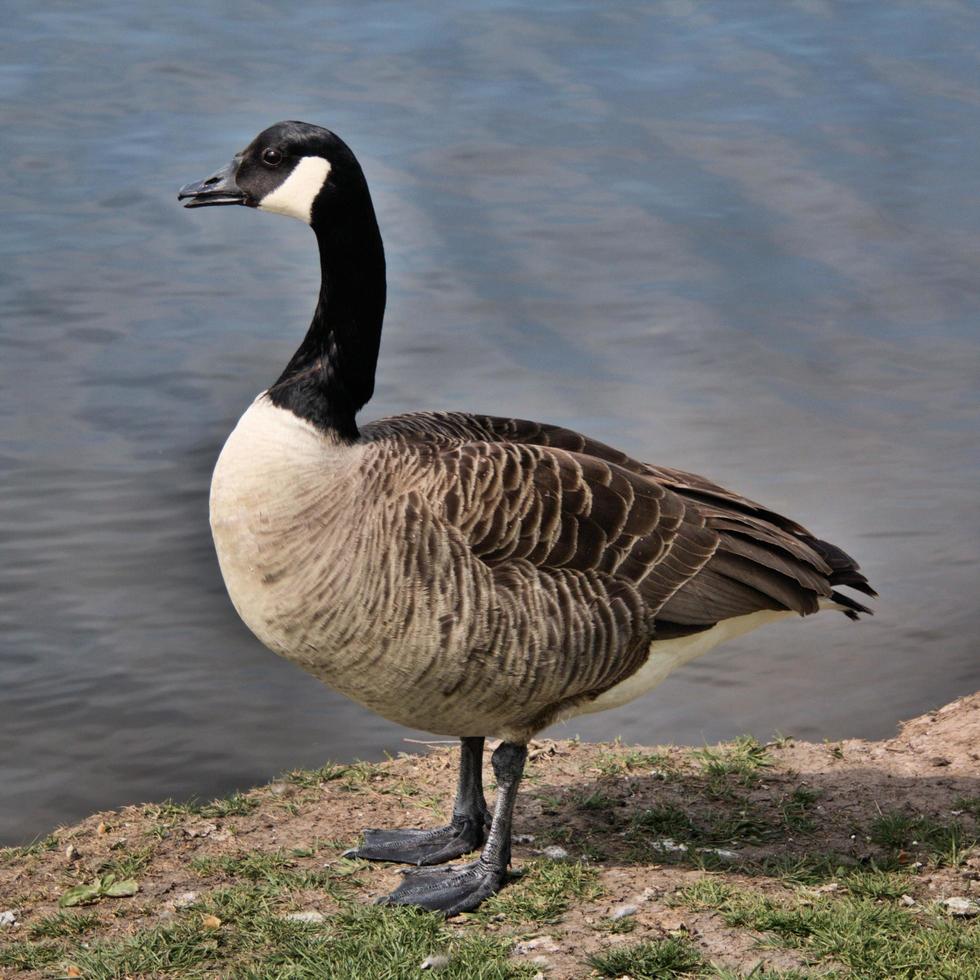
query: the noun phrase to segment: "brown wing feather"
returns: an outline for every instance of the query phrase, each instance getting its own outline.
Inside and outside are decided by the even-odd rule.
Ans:
[[[817,610],[820,598],[831,598],[847,608],[848,615],[871,610],[832,589],[840,584],[874,595],[856,562],[840,549],[816,538],[803,526],[698,475],[643,463],[612,447],[568,429],[525,420],[450,413],[420,413],[377,422],[391,438],[451,445],[471,439],[512,450],[551,449],[548,463],[535,456],[534,494],[522,492],[520,478],[513,477],[507,510],[480,516],[482,534],[475,541],[486,561],[502,560],[518,555],[555,567],[598,569],[643,584],[644,597],[655,612],[662,636],[677,628],[705,628],[720,620],[764,609],[789,609],[805,615]],[[511,454],[508,473],[525,472],[529,457]],[[684,533],[671,532],[672,521],[679,521]],[[466,485],[477,477],[460,473]],[[709,536],[715,542],[706,558]],[[562,457],[575,463],[557,464]]]

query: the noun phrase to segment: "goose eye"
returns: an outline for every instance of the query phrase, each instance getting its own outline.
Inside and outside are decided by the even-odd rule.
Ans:
[[[263,162],[270,166],[277,166],[282,160],[282,155],[281,151],[272,147],[264,149],[261,156]]]

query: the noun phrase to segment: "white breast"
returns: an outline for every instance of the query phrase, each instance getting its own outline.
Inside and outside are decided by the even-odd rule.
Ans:
[[[210,502],[211,527],[224,582],[240,616],[263,643],[279,653],[288,654],[293,643],[294,626],[302,626],[293,607],[302,597],[305,576],[311,574],[314,564],[304,552],[312,538],[323,535],[326,527],[336,525],[338,535],[346,525],[341,514],[353,496],[352,470],[357,461],[359,447],[341,445],[289,411],[275,407],[263,393],[253,402],[225,443],[212,478]]]

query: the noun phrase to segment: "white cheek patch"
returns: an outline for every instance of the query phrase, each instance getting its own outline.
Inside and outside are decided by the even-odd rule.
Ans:
[[[331,169],[330,163],[324,158],[317,156],[307,156],[300,159],[286,180],[257,204],[259,209],[291,216],[310,224],[313,202],[326,181]]]

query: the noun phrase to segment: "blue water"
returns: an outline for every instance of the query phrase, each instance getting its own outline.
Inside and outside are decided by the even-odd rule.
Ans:
[[[7,0],[0,46],[3,157],[0,166],[0,540],[0,841],[21,841],[99,807],[166,796],[212,795],[268,778],[286,768],[410,748],[401,730],[337,696],[261,648],[238,621],[223,592],[206,525],[208,475],[224,437],[255,393],[273,380],[302,335],[313,306],[317,271],[310,232],[299,224],[235,208],[186,213],[174,201],[177,186],[210,173],[271,122],[292,117],[331,126],[357,151],[372,187],[389,255],[389,311],[375,398],[364,417],[419,408],[459,408],[527,416],[581,428],[640,457],[705,473],[795,517],[855,553],[882,594],[876,618],[855,627],[838,616],[776,626],[717,651],[636,704],[558,728],[560,735],[699,743],[747,731],[824,738],[888,735],[897,721],[979,687],[980,425],[980,73],[977,69],[978,7],[965,3],[772,2],[351,4],[193,2],[147,5]]]

